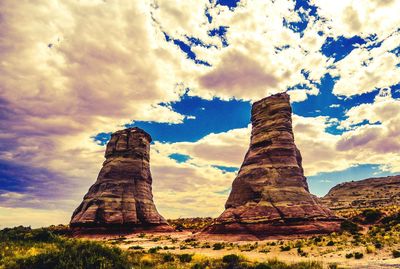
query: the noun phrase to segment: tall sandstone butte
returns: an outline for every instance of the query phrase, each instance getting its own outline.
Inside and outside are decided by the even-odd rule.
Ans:
[[[165,219],[157,212],[153,199],[152,190],[152,179],[150,171],[150,154],[149,154],[151,138],[149,134],[139,128],[130,128],[113,133],[110,140],[107,145],[105,155],[106,159],[95,183],[84,197],[83,201],[73,213],[70,225],[75,231],[84,233],[88,232],[92,233],[125,232],[140,230],[168,231],[173,229],[167,223]]]
[[[307,182],[303,172],[301,155],[294,142],[291,114],[292,112],[288,94],[281,93],[263,99],[253,104],[251,117],[252,129],[250,146],[237,176],[233,182],[231,192],[225,206],[225,210],[215,223],[205,230],[205,234],[212,234],[229,235],[246,239],[258,239],[263,237],[327,233],[339,230],[340,220],[328,209],[319,203],[319,199],[310,193]]]

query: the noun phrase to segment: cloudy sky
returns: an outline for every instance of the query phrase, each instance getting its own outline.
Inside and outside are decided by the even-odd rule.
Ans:
[[[154,198],[159,211],[167,218],[195,216],[218,216],[222,211],[233,180],[248,147],[250,131],[249,120],[251,103],[274,93],[287,91],[291,96],[296,144],[302,152],[305,171],[312,193],[322,196],[338,182],[400,173],[400,18],[397,13],[400,8],[400,0],[333,1],[329,0],[189,0],[150,0],[144,1],[122,0],[49,0],[27,1],[2,0],[0,4],[0,227],[22,224],[34,227],[69,222],[71,214],[96,178],[103,160],[105,145],[110,133],[128,126],[138,126],[150,133],[154,140],[151,151]]]

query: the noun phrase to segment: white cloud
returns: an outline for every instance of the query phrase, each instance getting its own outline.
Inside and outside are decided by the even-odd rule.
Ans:
[[[398,83],[400,76],[400,68],[397,68],[397,64],[400,64],[400,59],[395,54],[390,52],[400,44],[400,32],[397,32],[383,42],[381,46],[370,50],[368,50],[362,47],[354,50],[346,57],[336,64],[336,68],[331,71],[332,76],[338,76],[339,78],[334,87],[333,92],[334,94],[348,96],[370,92],[378,88],[386,88]]]
[[[359,34],[366,35],[377,33],[380,35],[385,36],[398,27],[397,11],[400,7],[400,2],[395,0],[369,0],[363,1],[361,5],[360,2],[352,0],[341,1],[319,0],[313,0],[312,2],[319,7],[318,11],[320,15],[328,19],[331,27],[331,33],[334,35],[342,35],[349,37]]]

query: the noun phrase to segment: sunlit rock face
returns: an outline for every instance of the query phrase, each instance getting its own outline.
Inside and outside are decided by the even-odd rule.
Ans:
[[[124,231],[146,229],[166,230],[171,229],[164,218],[158,213],[153,201],[152,188],[152,179],[150,171],[149,154],[151,138],[149,134],[138,128],[130,128],[113,133],[110,140],[107,145],[105,155],[106,159],[95,183],[90,188],[88,192],[84,197],[83,201],[74,212],[70,224],[70,226],[76,230],[89,231]]]
[[[301,155],[294,142],[291,116],[292,112],[288,94],[280,93],[263,99],[253,104],[251,117],[252,129],[250,146],[237,176],[233,182],[231,192],[225,206],[226,209],[214,224],[206,232],[212,234],[246,234],[260,237],[274,235],[310,234],[326,233],[338,230],[340,225],[339,220],[325,206],[321,205],[317,197],[309,193],[307,182],[303,172]]]
[[[322,203],[333,210],[344,209],[352,209],[381,207],[396,206],[400,204],[400,175],[392,176],[366,179],[358,181],[347,182],[338,184],[329,191],[328,194],[321,199]]]

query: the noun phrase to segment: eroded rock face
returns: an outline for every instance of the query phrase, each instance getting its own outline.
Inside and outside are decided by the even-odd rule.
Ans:
[[[150,171],[149,154],[151,138],[149,134],[138,128],[130,128],[113,133],[110,140],[107,145],[105,155],[106,159],[95,183],[90,188],[79,207],[74,212],[70,224],[71,227],[76,229],[99,231],[151,229],[170,229],[166,221],[157,211],[153,201],[152,188],[152,179]]]
[[[226,203],[226,209],[213,225],[206,232],[213,234],[248,234],[260,237],[274,235],[309,234],[325,233],[338,230],[339,226],[338,220],[329,209],[319,203],[318,198],[309,193],[307,182],[303,172],[301,155],[294,142],[291,114],[292,112],[289,97],[285,92],[265,98],[253,104],[251,117],[252,129],[250,147],[245,157],[237,176],[232,185],[232,190]]]
[[[392,176],[376,178],[371,178],[358,181],[347,182],[339,184],[332,188],[328,193],[328,194],[321,199],[322,203],[331,209],[335,210],[340,209],[360,208],[381,207],[399,205],[400,203],[400,175]]]

